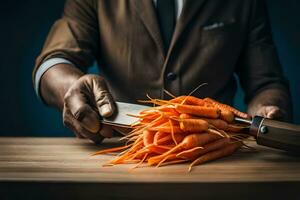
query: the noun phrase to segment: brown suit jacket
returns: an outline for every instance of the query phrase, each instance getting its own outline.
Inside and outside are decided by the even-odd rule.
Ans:
[[[180,17],[177,22],[174,34],[168,52],[164,52],[162,40],[152,0],[68,0],[65,5],[63,16],[54,24],[41,53],[37,60],[34,75],[38,66],[45,60],[54,57],[60,57],[68,59],[84,71],[96,58],[101,72],[107,81],[115,99],[125,101],[134,101],[138,99],[145,99],[145,93],[153,97],[165,98],[164,88],[175,95],[188,94],[201,83],[208,83],[208,85],[198,90],[194,95],[202,97],[209,96],[230,104],[233,100],[236,89],[236,81],[234,74],[239,78],[246,95],[246,101],[251,100],[258,92],[271,88],[278,88],[288,94],[287,83],[283,76],[278,57],[272,39],[266,11],[263,0],[186,0]]]

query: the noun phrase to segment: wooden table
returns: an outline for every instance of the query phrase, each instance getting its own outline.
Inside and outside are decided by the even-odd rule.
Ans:
[[[90,158],[90,154],[100,149],[117,145],[115,139],[107,140],[102,146],[97,146],[83,139],[69,138],[9,138],[1,137],[0,142],[0,199],[63,199],[87,199],[91,198],[106,199],[167,199],[196,199],[212,199],[220,197],[234,199],[251,199],[260,197],[266,199],[281,199],[286,198],[300,199],[300,157],[289,155],[284,152],[258,146],[253,143],[250,144],[256,148],[257,152],[238,152],[230,157],[195,167],[191,173],[187,173],[187,164],[182,164],[159,168],[151,167],[146,167],[130,170],[133,165],[122,165],[111,167],[101,167],[104,163],[112,159],[112,155],[104,155]]]

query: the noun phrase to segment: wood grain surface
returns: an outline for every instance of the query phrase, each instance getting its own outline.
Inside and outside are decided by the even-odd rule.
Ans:
[[[300,197],[297,193],[300,188],[300,157],[288,154],[285,152],[258,146],[253,141],[249,145],[255,147],[257,151],[240,151],[227,158],[194,167],[191,173],[187,173],[188,163],[157,168],[147,166],[131,170],[134,165],[119,165],[112,167],[101,167],[108,161],[112,159],[114,155],[89,156],[94,152],[100,149],[121,145],[117,139],[108,139],[99,147],[86,140],[73,138],[1,138],[0,140],[0,193],[4,192],[4,197],[8,199],[15,197],[42,198],[48,197],[56,198],[59,193],[63,191],[65,197],[75,198],[88,197],[139,199],[164,197],[172,195],[176,200],[185,197],[219,197],[220,195],[234,197],[252,198],[257,196],[264,197]]]

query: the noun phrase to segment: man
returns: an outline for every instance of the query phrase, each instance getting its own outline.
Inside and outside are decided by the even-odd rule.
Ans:
[[[283,76],[274,45],[272,39],[264,1],[260,0],[218,0],[212,1],[202,0],[70,0],[66,4],[62,18],[55,23],[48,37],[41,54],[37,59],[33,75],[36,91],[46,103],[59,109],[63,115],[64,124],[78,136],[88,138],[96,142],[102,141],[103,137],[111,137],[112,129],[99,123],[100,117],[110,116],[114,111],[114,100],[129,102],[134,102],[138,99],[144,99],[147,92],[151,97],[164,98],[164,89],[176,95],[187,94],[201,83],[208,83],[208,86],[202,88],[193,95],[201,97],[209,96],[228,104],[232,104],[234,95],[236,91],[236,81],[233,74],[238,75],[241,84],[245,92],[245,100],[248,105],[248,114],[253,115],[261,115],[265,117],[289,120],[291,116],[291,109],[290,96],[287,83]],[[102,75],[83,74],[96,58]]]

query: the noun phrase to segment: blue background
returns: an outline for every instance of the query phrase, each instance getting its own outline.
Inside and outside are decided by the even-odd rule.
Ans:
[[[54,109],[44,106],[36,97],[32,85],[31,75],[34,64],[35,57],[39,54],[47,34],[54,21],[59,18],[62,12],[64,2],[61,0],[26,0],[20,1],[13,0],[0,3],[0,22],[1,26],[0,39],[1,43],[0,54],[0,88],[0,135],[31,136],[68,136],[73,134],[63,127],[60,114]],[[300,1],[294,0],[267,0],[273,35],[285,73],[289,80],[294,104],[294,122],[300,125],[300,104],[298,103],[300,99],[300,78],[299,74],[300,70]],[[242,91],[240,89],[237,94],[235,103],[238,108],[244,110],[243,97]],[[96,72],[95,67],[90,70]]]

